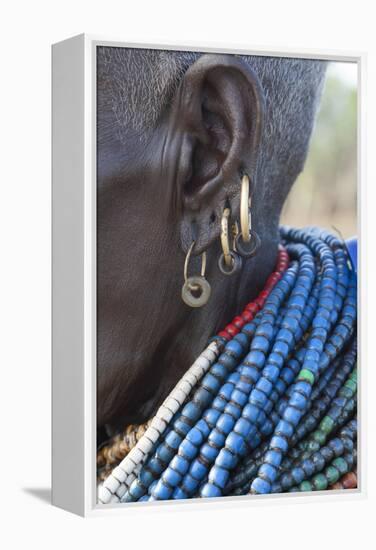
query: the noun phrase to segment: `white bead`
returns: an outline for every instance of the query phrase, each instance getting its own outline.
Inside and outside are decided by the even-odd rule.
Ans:
[[[150,426],[156,430],[160,434],[162,434],[166,428],[167,427],[167,423],[161,418],[160,418],[158,414],[160,412],[158,411],[156,416],[153,419]],[[145,436],[147,434],[148,430],[145,432]]]
[[[136,478],[136,475],[132,473],[132,474],[129,475],[125,483],[125,485],[129,490],[129,488],[132,483]]]
[[[121,484],[116,492],[116,495],[121,499],[124,494],[126,493],[127,489],[125,485],[126,484]]]
[[[175,387],[175,388],[170,395],[171,400],[172,399],[176,399],[177,402],[181,405],[183,404],[186,398],[186,396],[184,392],[180,389],[177,387]]]
[[[160,406],[157,412],[157,416],[168,424],[171,420],[173,416],[173,413],[167,408],[166,408],[164,404],[161,406]],[[166,399],[165,403],[167,401]]]
[[[197,368],[197,367],[206,371],[210,366],[210,362],[205,356],[201,355],[197,359],[192,366]]]
[[[144,455],[149,453],[152,449],[153,445],[151,441],[143,436],[138,442],[137,444],[137,448],[139,448],[144,454]]]
[[[166,409],[167,408],[174,414],[177,412],[180,406],[180,404],[176,399],[172,397],[172,393],[171,393],[165,405]]]
[[[136,465],[133,461],[128,458],[129,457],[129,453],[121,462],[119,465],[120,468],[128,475],[133,471]]]
[[[192,387],[192,388],[196,385],[198,380],[196,375],[191,371],[186,374],[185,379]]]
[[[178,388],[184,392],[185,396],[188,396],[192,388],[192,384],[191,384],[188,382],[186,377],[178,383]]]
[[[119,497],[116,495],[112,495],[110,501],[110,503],[119,503],[120,501]]]
[[[157,429],[152,426],[151,425],[145,433],[144,436],[152,442],[153,444],[159,439],[160,435],[159,431],[157,431]]]
[[[136,446],[131,449],[126,458],[127,458],[132,461],[133,461],[135,466],[143,459],[144,455],[144,453]]]
[[[112,493],[106,488],[102,486],[99,487],[98,492],[98,499],[101,503],[105,504],[109,503],[112,496]]]
[[[120,482],[111,474],[104,480],[103,485],[104,487],[108,489],[111,493],[115,493],[118,488],[120,484]]]
[[[112,470],[112,476],[116,478],[120,483],[124,483],[125,480],[128,474],[126,473],[122,467],[118,466]]]

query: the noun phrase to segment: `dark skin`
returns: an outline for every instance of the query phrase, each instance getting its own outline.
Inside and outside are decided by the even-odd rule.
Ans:
[[[154,413],[164,398],[205,347],[209,338],[241,311],[245,304],[257,295],[275,264],[278,242],[278,217],[284,197],[267,206],[270,223],[260,223],[265,217],[265,206],[258,199],[259,186],[257,165],[263,120],[264,96],[257,78],[248,65],[233,56],[204,55],[188,69],[172,101],[148,139],[146,146],[135,139],[130,131],[126,136],[126,143],[121,144],[115,137],[102,143],[98,150],[98,425],[109,433],[127,424],[144,422]],[[248,174],[252,183],[252,223],[261,238],[261,246],[256,257],[243,262],[242,270],[229,278],[221,274],[216,263],[220,255],[220,221],[225,205],[230,206],[233,220],[239,219],[240,184],[243,173]],[[199,274],[202,252],[207,251],[207,277],[212,289],[211,299],[203,308],[193,309],[184,304],[181,298],[185,254],[194,239],[195,245],[189,268],[191,274]]]

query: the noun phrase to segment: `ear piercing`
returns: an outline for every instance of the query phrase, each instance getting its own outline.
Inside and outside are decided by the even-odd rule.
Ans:
[[[251,200],[249,188],[249,178],[246,174],[242,176],[241,187],[240,210],[240,232],[236,222],[232,226],[230,231],[230,221],[231,213],[230,208],[226,207],[223,212],[221,220],[221,232],[220,237],[222,252],[218,260],[218,266],[222,274],[227,276],[232,275],[240,271],[243,262],[242,258],[251,258],[256,254],[260,246],[261,242],[259,235],[251,227]],[[193,241],[187,253],[184,266],[184,284],[182,288],[182,299],[188,306],[196,308],[201,307],[207,303],[211,294],[211,286],[205,278],[206,264],[206,252],[202,253],[201,275],[188,277],[188,266],[190,257],[196,241]]]
[[[187,253],[184,266],[184,284],[182,288],[182,299],[188,306],[196,308],[201,307],[207,303],[211,294],[211,286],[205,278],[206,264],[206,252],[203,252],[202,256],[201,275],[188,277],[188,266],[190,257],[196,241],[193,241]]]
[[[230,209],[225,207],[222,217],[221,222],[221,233],[220,237],[222,249],[222,252],[219,258],[218,262],[218,266],[221,272],[225,275],[231,275],[237,272],[241,269],[242,265],[242,260],[240,256],[235,251],[230,249],[230,233],[229,229]]]
[[[249,177],[245,174],[242,179],[241,186],[240,218],[241,232],[235,237],[235,246],[237,251],[242,257],[249,258],[256,254],[261,244],[260,238],[256,231],[251,229],[251,198],[249,192]]]

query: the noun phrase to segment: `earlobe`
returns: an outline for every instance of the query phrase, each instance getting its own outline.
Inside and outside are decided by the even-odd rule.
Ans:
[[[245,62],[234,56],[208,54],[201,57],[189,68],[176,94],[171,114],[170,129],[179,135],[179,148],[176,152],[179,156],[176,167],[178,194],[181,203],[182,229],[182,246],[185,252],[194,239],[196,243],[194,253],[199,253],[208,248],[213,240],[219,236],[220,224],[212,221],[221,219],[221,213],[225,205],[239,204],[240,186],[242,174],[247,173],[253,182],[255,174],[262,126],[264,105],[263,93],[257,76]]]

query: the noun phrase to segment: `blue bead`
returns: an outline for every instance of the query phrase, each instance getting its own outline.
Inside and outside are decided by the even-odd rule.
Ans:
[[[270,464],[265,463],[260,466],[258,473],[258,475],[264,479],[266,478],[266,480],[272,482],[275,480],[277,471],[275,467],[274,466]]]
[[[207,423],[210,427],[214,426],[216,423],[220,415],[220,411],[213,408],[207,410],[206,410],[203,416],[203,418]],[[213,403],[213,407],[215,406],[217,408],[222,408],[222,406],[223,400],[221,404],[220,405],[220,401],[217,397]]]
[[[227,436],[226,441],[226,447],[235,454],[240,454],[245,446],[244,439],[243,437],[234,432],[232,432]],[[236,424],[235,427],[236,429]]]
[[[275,450],[271,450],[267,451],[264,457],[264,462],[272,465],[276,468],[278,468],[279,467],[281,463],[282,455],[281,453]]]
[[[197,447],[203,442],[203,435],[201,431],[195,427],[193,427],[188,433],[186,437],[187,440]]]
[[[241,407],[243,407],[246,403],[248,399],[248,395],[242,392],[237,389],[235,389],[232,394],[231,396],[231,400],[236,403]]]
[[[186,439],[180,444],[179,451],[179,453],[183,455],[186,459],[191,460],[197,455],[198,450],[196,446]]]
[[[212,447],[206,443],[202,446],[200,450],[200,454],[208,461],[213,463],[218,454],[218,450]]]
[[[273,448],[279,449],[283,452],[281,453],[286,453],[288,449],[288,445],[287,440],[283,437],[276,435],[274,435],[271,440],[270,443],[270,447]]]
[[[172,495],[174,500],[175,498],[176,500],[181,499],[187,499],[189,495],[179,487],[177,489],[176,487]]]
[[[223,489],[225,486],[228,480],[229,476],[229,472],[225,469],[220,467],[221,466],[214,465],[210,471],[209,474],[209,482],[213,483]]]
[[[169,485],[170,485],[174,487],[180,483],[182,476],[176,471],[170,467],[168,467],[163,474],[162,479]]]
[[[260,411],[260,410],[256,405],[249,403],[244,407],[242,415],[252,423],[255,423],[259,415]]]
[[[223,445],[225,441],[226,435],[225,435],[221,433],[216,429],[214,429],[210,434],[208,438],[208,440],[212,445],[218,449],[220,449]]]
[[[295,390],[290,398],[289,402],[292,406],[296,407],[302,411],[304,411],[307,405],[307,398],[300,393],[296,391]]]
[[[182,439],[180,435],[172,429],[167,435],[165,439],[165,440],[169,447],[173,449],[177,449]]]
[[[180,455],[175,455],[172,459],[170,463],[170,467],[172,468],[180,474],[183,475],[188,471],[189,466],[190,462],[185,458]]]
[[[271,488],[271,484],[268,482],[260,478],[256,478],[252,483],[251,488],[253,492],[260,494],[265,494],[270,493]]]
[[[269,346],[269,340],[263,336],[255,336],[253,339],[251,344],[252,350],[257,350],[264,353],[264,354],[268,352]]]
[[[237,358],[240,358],[243,353],[243,348],[241,344],[237,341],[233,339],[226,345],[225,349],[227,353],[231,354]]]
[[[296,484],[299,484],[304,480],[305,476],[304,470],[300,467],[295,467],[291,470],[291,474]]]
[[[302,411],[290,406],[288,406],[284,412],[283,416],[284,420],[286,420],[295,426],[298,424],[302,415]]]
[[[174,449],[171,449],[164,444],[160,445],[162,446],[159,446],[156,452],[156,457],[165,464],[168,464],[172,458],[174,454]]]
[[[188,418],[193,421],[197,420],[201,412],[199,407],[196,402],[192,402],[192,401],[183,406],[182,415]]]
[[[244,437],[247,437],[252,427],[250,422],[245,418],[239,418],[236,423],[235,428],[234,428],[236,432]]]
[[[189,471],[190,474],[194,479],[201,480],[205,477],[208,471],[207,467],[202,463],[199,460],[195,459],[192,463],[192,464]]]
[[[137,483],[133,482],[130,487],[129,492],[134,500],[138,501],[137,500],[144,495],[144,489]]]
[[[264,407],[266,403],[267,399],[267,396],[256,388],[252,390],[252,392],[250,398],[251,403],[252,403],[260,407]]]
[[[154,477],[151,472],[144,468],[142,468],[140,472],[138,477],[140,482],[143,486],[147,488],[153,481],[154,479]]]
[[[290,423],[285,421],[286,420],[280,420],[276,428],[276,434],[279,435],[286,436],[284,437],[289,438],[292,436],[293,432],[293,427]]]
[[[264,369],[263,372],[263,377],[272,382],[273,384],[278,379],[279,373],[279,368],[273,365],[268,364]],[[279,354],[278,357],[280,357]],[[269,358],[270,360],[270,355]]]
[[[230,452],[225,446],[221,451],[220,451],[216,460],[216,464],[221,467],[229,470],[235,467],[237,462],[235,455]]]
[[[235,423],[235,419],[231,416],[228,414],[223,413],[218,420],[217,425],[218,429],[222,432],[227,434],[232,430]]]
[[[202,386],[207,389],[214,394],[216,394],[221,386],[221,382],[214,376],[209,372],[204,377],[201,382]]]
[[[207,483],[201,488],[200,495],[203,498],[210,498],[222,496],[222,493],[220,489],[214,485]]]
[[[259,380],[256,385],[256,389],[261,391],[265,394],[269,396],[271,392],[273,387],[272,383],[266,378],[264,376],[264,372],[263,375]]]
[[[184,478],[182,485],[182,489],[189,495],[191,494],[197,489],[199,482],[195,479],[189,474],[187,474]]]
[[[152,496],[157,499],[161,500],[165,500],[169,499],[172,493],[172,489],[165,485],[162,480],[160,480],[153,489],[152,492]]]
[[[306,476],[311,477],[314,473],[314,466],[311,460],[307,459],[306,459],[302,461],[301,466],[302,467],[304,471]]]

